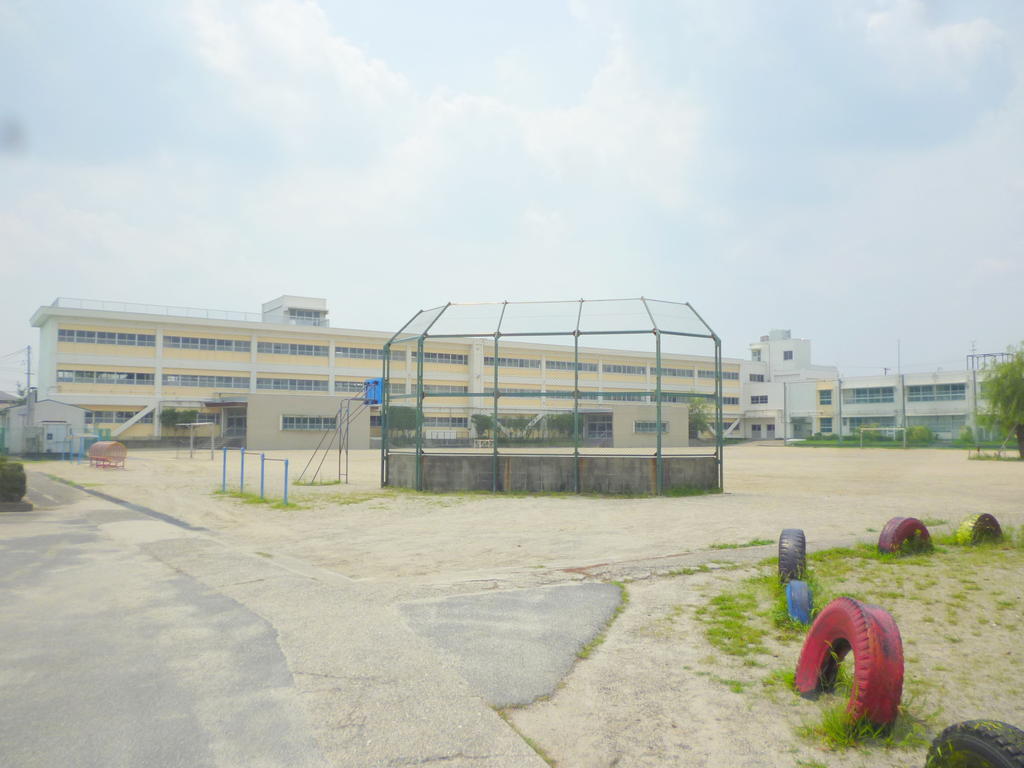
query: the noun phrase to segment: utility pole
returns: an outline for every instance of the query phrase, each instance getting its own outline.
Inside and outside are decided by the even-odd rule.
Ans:
[[[32,350],[30,345],[26,347],[27,353],[26,387],[26,397],[31,389],[31,358]]]

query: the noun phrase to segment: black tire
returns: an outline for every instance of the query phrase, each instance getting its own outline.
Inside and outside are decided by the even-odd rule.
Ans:
[[[926,768],[1024,768],[1024,731],[1006,723],[992,720],[975,720],[957,723],[948,727],[932,742],[927,755]]]
[[[780,582],[785,583],[793,579],[801,579],[806,571],[806,542],[805,535],[802,529],[782,529],[778,544],[778,565]]]

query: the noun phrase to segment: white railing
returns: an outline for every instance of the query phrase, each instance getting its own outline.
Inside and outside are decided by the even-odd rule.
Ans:
[[[171,306],[125,302],[116,302],[60,297],[53,302],[53,307],[106,311],[186,317],[201,319],[253,322],[263,322],[262,315],[253,313],[197,308]]]

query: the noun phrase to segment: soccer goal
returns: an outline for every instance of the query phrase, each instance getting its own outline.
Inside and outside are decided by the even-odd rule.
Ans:
[[[884,437],[894,441],[898,440],[902,440],[903,444],[906,444],[906,427],[859,427],[860,443],[860,447],[863,448],[865,441],[865,433],[882,433]]]

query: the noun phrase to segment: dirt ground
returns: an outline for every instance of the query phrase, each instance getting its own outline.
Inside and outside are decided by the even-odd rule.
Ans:
[[[551,698],[508,714],[513,724],[562,766],[922,766],[924,749],[828,752],[794,733],[821,705],[763,685],[766,675],[794,666],[800,643],[776,641],[767,655],[744,662],[723,657],[707,642],[699,615],[710,597],[756,571],[754,563],[774,554],[774,545],[724,549],[758,539],[776,541],[781,527],[803,527],[812,550],[873,540],[888,518],[899,515],[927,519],[939,535],[970,514],[989,511],[1005,525],[1024,525],[1024,463],[969,461],[962,451],[806,448],[751,444],[726,449],[726,493],[695,497],[626,499],[565,496],[496,497],[485,494],[420,494],[379,488],[379,453],[352,452],[349,485],[292,486],[293,508],[278,508],[213,494],[223,479],[220,458],[169,451],[132,453],[125,470],[103,470],[57,461],[33,467],[216,531],[247,549],[302,559],[381,589],[381,599],[391,600],[588,579],[627,580],[630,601],[597,650],[575,668]],[[866,590],[897,617],[907,650],[907,689],[931,733],[960,718],[993,717],[1024,726],[1024,667],[1015,656],[1024,619],[1024,562],[1020,558],[965,560],[957,566],[906,566],[895,576],[875,574],[861,583],[853,573],[831,587]],[[309,460],[309,452],[272,452],[272,458],[289,458],[293,480]],[[279,493],[281,464],[267,464],[269,493]],[[260,462],[249,457],[245,490],[256,490]],[[690,573],[692,566],[741,562],[745,566]],[[322,470],[328,478],[337,471],[337,457],[329,457]],[[238,484],[237,452],[228,471],[229,483]]]

